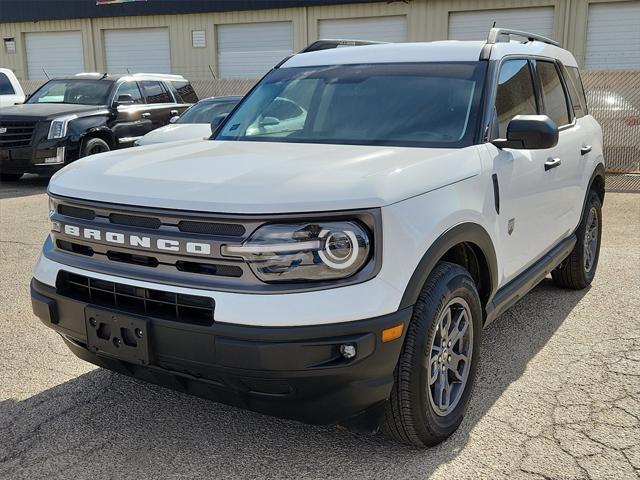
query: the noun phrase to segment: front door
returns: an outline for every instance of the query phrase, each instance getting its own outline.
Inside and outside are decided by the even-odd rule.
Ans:
[[[498,217],[498,248],[502,259],[502,282],[508,282],[545,254],[558,240],[560,228],[556,218],[558,214],[558,168],[548,168],[547,164],[557,155],[556,149],[535,150],[513,149],[500,149],[487,142],[486,147],[492,173],[496,175],[500,199],[500,211]],[[535,115],[541,111],[540,101],[536,94],[533,79],[533,65],[526,59],[509,59],[502,63],[498,77],[495,105],[494,137],[505,138],[508,123],[515,115]]]

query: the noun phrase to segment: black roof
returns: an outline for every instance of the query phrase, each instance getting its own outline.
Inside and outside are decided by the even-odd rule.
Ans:
[[[387,0],[155,0],[133,1],[109,4],[118,0],[99,0],[100,4],[95,0],[0,0],[0,22],[10,22],[83,18],[178,14],[250,10],[358,3],[382,2]]]

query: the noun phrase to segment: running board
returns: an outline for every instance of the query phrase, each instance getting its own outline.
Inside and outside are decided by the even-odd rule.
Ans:
[[[573,234],[562,241],[534,264],[496,292],[492,299],[489,301],[485,309],[486,313],[485,327],[513,305],[545,278],[548,274],[564,260],[566,259],[573,249],[577,240],[575,234]]]

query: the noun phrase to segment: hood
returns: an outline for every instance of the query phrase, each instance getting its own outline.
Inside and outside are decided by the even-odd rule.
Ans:
[[[54,103],[44,103],[40,104],[24,104],[6,107],[0,110],[0,118],[9,117],[26,117],[42,119],[52,119],[63,115],[72,114],[78,114],[84,112],[93,112],[107,107],[105,106],[81,105]]]
[[[104,153],[83,158],[60,170],[50,181],[49,190],[55,195],[117,204],[218,213],[284,213],[340,210],[384,206],[480,174],[480,161],[476,147],[455,150],[393,147],[230,141],[205,141],[195,142],[191,140]]]
[[[170,124],[151,131],[137,141],[137,145],[148,145],[158,143],[170,142],[191,139],[196,139],[201,140],[211,136],[211,128],[209,124]]]

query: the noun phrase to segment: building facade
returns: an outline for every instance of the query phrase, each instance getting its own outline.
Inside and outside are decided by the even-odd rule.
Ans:
[[[0,66],[12,69],[21,80],[38,80],[53,76],[88,71],[116,73],[145,72],[179,73],[193,80],[212,78],[257,78],[282,59],[320,38],[343,38],[385,41],[483,40],[492,24],[530,31],[551,37],[573,52],[581,66],[588,69],[640,69],[640,0],[419,0],[359,2],[355,1],[193,1],[150,0],[125,4],[97,5],[95,0],[69,0],[45,2],[34,0],[1,0],[0,5]],[[21,7],[11,8],[12,1]]]

